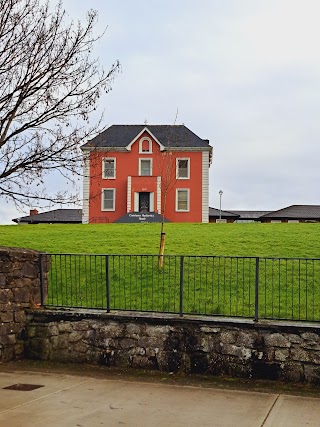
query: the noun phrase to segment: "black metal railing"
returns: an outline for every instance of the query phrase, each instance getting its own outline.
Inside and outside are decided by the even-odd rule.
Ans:
[[[256,320],[265,319],[320,321],[320,259],[239,257],[217,256],[175,256],[165,255],[162,269],[158,264],[158,255],[106,255],[46,254],[39,264],[48,272],[46,279],[48,284],[44,301],[46,306],[107,309],[108,310],[121,310],[183,314],[253,318]],[[39,279],[44,282],[42,271]]]

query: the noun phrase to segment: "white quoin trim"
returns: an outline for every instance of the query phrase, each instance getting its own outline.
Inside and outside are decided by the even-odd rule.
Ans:
[[[157,179],[157,210],[158,214],[161,214],[161,176],[158,176]]]
[[[146,126],[126,147],[127,150],[130,151],[132,146],[141,136],[145,131],[154,139],[157,144],[158,142],[159,148],[160,146],[160,151],[163,151],[165,148],[158,140],[150,131]]]
[[[140,193],[136,192],[134,194],[134,212],[138,212],[139,210],[139,194]]]
[[[155,211],[154,206],[154,192],[151,192],[149,196],[149,208],[150,212],[154,212]]]
[[[209,152],[207,151],[203,151],[202,154],[202,223],[208,223],[209,221]]]
[[[131,191],[132,183],[131,176],[128,176],[127,187],[127,212],[131,212]]]
[[[83,197],[82,218],[82,223],[84,224],[88,224],[89,222],[89,201],[90,179],[90,153],[86,152],[83,156],[84,163],[83,166]]]

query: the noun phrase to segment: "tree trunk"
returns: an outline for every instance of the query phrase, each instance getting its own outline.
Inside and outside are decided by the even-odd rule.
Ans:
[[[161,233],[160,244],[159,254],[158,261],[158,266],[160,270],[163,266],[164,258],[165,240],[165,232],[162,231]]]

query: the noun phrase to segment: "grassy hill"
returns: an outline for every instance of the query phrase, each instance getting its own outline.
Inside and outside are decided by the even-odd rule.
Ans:
[[[241,224],[187,224],[183,223],[175,224],[166,224],[166,254],[257,256],[297,257],[320,258],[320,224],[261,224],[257,223]],[[52,253],[142,254],[158,254],[160,224],[119,224],[59,225],[49,224],[47,225],[38,225],[0,226],[0,245],[29,248]]]

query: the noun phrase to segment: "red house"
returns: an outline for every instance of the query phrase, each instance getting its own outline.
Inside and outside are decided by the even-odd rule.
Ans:
[[[209,141],[200,138],[183,125],[113,125],[83,146],[82,150],[85,158],[83,206],[83,223],[104,222],[147,222],[160,221],[163,213],[166,220],[174,222],[208,222],[209,206],[209,168],[211,163],[212,151]]]

